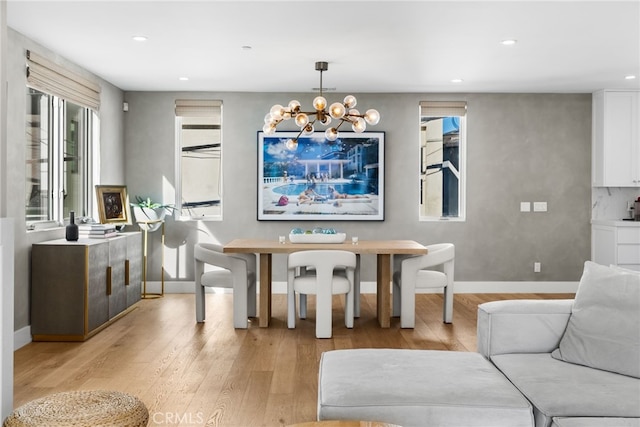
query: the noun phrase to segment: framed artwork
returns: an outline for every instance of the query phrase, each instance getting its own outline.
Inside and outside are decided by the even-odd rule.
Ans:
[[[126,186],[106,185],[96,185],[95,188],[98,205],[100,223],[104,224],[127,225],[132,224],[129,202]]]
[[[384,132],[340,132],[338,139],[332,142],[327,140],[323,132],[317,132],[297,138],[297,144],[290,141],[298,136],[298,132],[277,132],[271,136],[259,131],[258,139],[258,220],[384,220]]]

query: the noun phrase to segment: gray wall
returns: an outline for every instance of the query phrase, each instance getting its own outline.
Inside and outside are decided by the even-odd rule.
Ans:
[[[253,237],[275,238],[295,227],[330,226],[365,239],[414,239],[427,244],[446,241],[457,245],[456,281],[578,281],[584,261],[590,258],[590,201],[591,94],[357,94],[360,109],[377,108],[382,116],[381,122],[369,130],[386,131],[385,222],[256,221],[257,131],[261,129],[264,116],[273,103],[285,103],[294,98],[309,105],[314,95],[309,93],[161,93],[127,92],[124,99],[130,104],[125,120],[126,179],[130,195],[150,196],[171,204],[174,199],[174,100],[186,97],[223,100],[223,124],[224,204],[223,221],[168,222],[165,258],[166,280],[193,280],[192,247],[199,241],[226,242],[234,238]],[[468,102],[467,213],[465,222],[419,222],[418,217],[418,101],[463,99]],[[153,236],[150,259],[150,280],[160,280],[159,235]],[[547,201],[548,213],[519,213],[520,201]],[[375,280],[375,259],[363,257],[363,281]],[[275,255],[274,280],[285,280],[284,255]],[[542,273],[533,274],[533,261],[542,262]],[[342,98],[345,94],[330,94],[329,100]]]

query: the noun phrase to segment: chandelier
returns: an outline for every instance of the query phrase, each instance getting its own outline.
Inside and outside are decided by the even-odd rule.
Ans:
[[[322,72],[328,70],[328,62],[315,62],[315,69],[320,72],[320,80],[319,95],[312,100],[315,111],[302,111],[300,102],[295,100],[290,101],[287,107],[277,104],[272,107],[265,117],[263,130],[266,135],[271,135],[275,133],[277,125],[283,121],[293,119],[300,129],[298,135],[287,142],[288,148],[293,149],[297,146],[297,139],[302,135],[311,135],[315,130],[314,125],[330,126],[333,118],[338,121],[337,125],[329,127],[325,130],[325,138],[330,141],[335,141],[339,136],[338,129],[346,122],[350,123],[353,131],[357,133],[364,132],[367,124],[376,125],[380,119],[380,114],[376,109],[369,109],[363,115],[355,108],[357,101],[353,95],[347,95],[342,102],[335,102],[329,106],[327,112],[327,101],[323,95]]]

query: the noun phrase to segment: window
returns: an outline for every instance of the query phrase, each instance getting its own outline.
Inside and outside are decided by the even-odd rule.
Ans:
[[[92,177],[93,152],[99,141],[99,119],[94,110],[99,106],[99,87],[27,50],[26,155],[26,193],[25,210],[27,229],[61,226],[69,216],[70,211],[75,211],[78,217],[92,215],[93,186]]]
[[[178,170],[176,174],[179,179],[177,187],[177,196],[176,207],[181,219],[197,219],[222,220],[222,102],[213,100],[176,100],[176,145],[179,152],[177,166]]]
[[[61,225],[68,216],[70,211],[75,211],[78,217],[91,215],[91,162],[92,144],[97,141],[94,123],[98,122],[97,117],[91,110],[31,88],[27,88],[27,142],[26,165],[26,220],[28,228],[33,229],[38,227],[55,226]]]
[[[420,103],[420,207],[419,216],[421,220],[465,220],[465,201],[464,197],[466,128],[466,102],[441,102],[431,101]]]

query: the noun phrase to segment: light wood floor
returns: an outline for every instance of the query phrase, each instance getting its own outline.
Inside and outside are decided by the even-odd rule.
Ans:
[[[195,322],[194,294],[167,294],[164,298],[141,301],[135,310],[84,343],[31,343],[15,352],[15,406],[55,392],[79,389],[107,389],[123,391],[138,396],[150,410],[150,426],[279,426],[315,420],[316,414],[318,364],[321,353],[333,349],[373,347],[476,351],[476,310],[479,303],[493,300],[573,298],[573,294],[456,294],[454,301],[454,324],[442,324],[442,297],[434,294],[417,295],[416,329],[400,329],[398,319],[392,318],[390,329],[379,329],[375,316],[375,294],[362,295],[362,314],[351,330],[345,328],[341,299],[334,299],[332,339],[315,339],[314,300],[309,298],[309,319],[297,322],[296,330],[286,328],[286,295],[274,295],[272,327],[259,329],[256,318],[247,330],[235,330],[232,325],[232,296],[228,294],[207,294],[207,321],[201,324]]]

